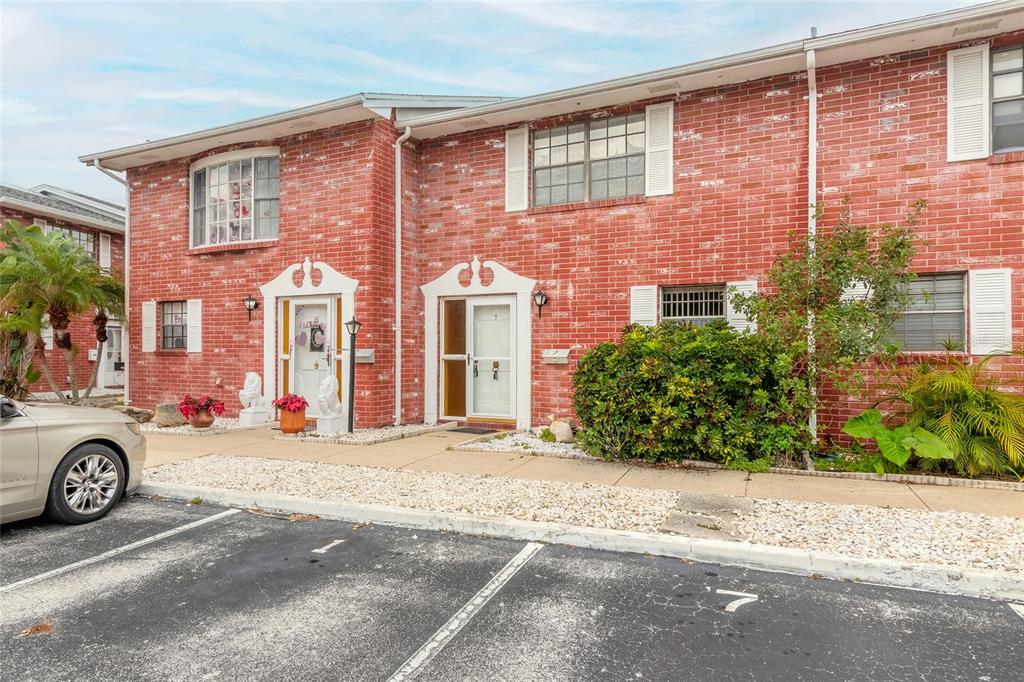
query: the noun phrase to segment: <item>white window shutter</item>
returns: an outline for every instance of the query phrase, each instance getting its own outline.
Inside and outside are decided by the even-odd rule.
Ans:
[[[658,323],[658,288],[655,284],[646,286],[631,286],[630,291],[630,323],[652,326]]]
[[[505,212],[526,210],[529,206],[529,194],[528,153],[529,133],[528,128],[523,127],[506,131],[505,148]]]
[[[756,281],[740,281],[727,283],[726,292],[726,315],[729,325],[738,331],[756,331],[757,328],[756,321],[747,318],[744,313],[735,309],[733,305],[733,297],[737,294],[751,294],[757,292],[758,286]]]
[[[142,352],[154,352],[156,348],[156,301],[148,301],[142,303],[142,323],[141,346]]]
[[[1007,353],[1011,350],[1012,339],[1011,270],[1006,269],[969,270],[970,351],[972,355],[984,355],[992,353]]]
[[[34,218],[33,221],[35,225],[41,228],[44,233],[49,233],[49,227],[47,221],[42,219]]]
[[[49,323],[49,315],[44,315],[42,319],[42,325],[40,333],[40,337],[43,341],[44,345],[44,350],[48,351],[53,349],[53,330]]]
[[[100,234],[99,249],[99,265],[104,268],[110,268],[111,264],[111,240],[110,235],[104,234]]]
[[[186,349],[188,353],[198,353],[202,352],[202,300],[197,299],[187,300],[187,332]]]
[[[645,191],[646,196],[670,195],[673,193],[673,131],[674,125],[673,102],[669,101],[648,106],[646,112]]]
[[[990,140],[990,68],[988,43],[950,51],[947,54],[947,161],[958,161],[983,158],[989,156]]]

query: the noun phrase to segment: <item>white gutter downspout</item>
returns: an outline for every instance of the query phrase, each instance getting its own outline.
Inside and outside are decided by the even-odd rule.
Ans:
[[[813,257],[816,250],[816,227],[818,211],[817,202],[817,100],[815,51],[811,49],[806,51],[806,56],[808,87],[808,168],[807,172],[808,206],[808,254]],[[808,420],[808,427],[814,444],[818,444],[816,400],[817,396],[816,383],[817,379],[815,363],[813,359],[815,340],[813,329],[815,320],[813,310],[809,310],[807,336],[809,356],[808,368],[809,372],[809,391],[812,405]]]
[[[412,127],[406,126],[404,133],[394,142],[395,176],[395,232],[394,236],[395,246],[394,262],[395,266],[395,291],[394,295],[395,305],[394,336],[395,358],[395,390],[394,422],[396,426],[401,424],[402,414],[402,264],[402,144],[412,136]]]
[[[130,188],[127,181],[127,170],[124,178],[103,167],[99,159],[94,159],[92,165],[106,175],[123,185],[125,189],[124,257],[125,318],[128,318],[130,275],[130,221],[131,199]],[[130,406],[129,385],[129,343],[128,320],[124,319],[121,326],[122,332],[121,345],[122,361],[124,365],[123,375],[124,380],[123,403]],[[97,362],[101,361],[97,357]]]

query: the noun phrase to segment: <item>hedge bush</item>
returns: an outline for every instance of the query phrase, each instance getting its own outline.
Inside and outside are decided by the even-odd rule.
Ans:
[[[738,459],[789,458],[809,445],[809,435],[805,424],[808,402],[806,383],[797,376],[793,357],[760,336],[737,333],[721,321],[702,327],[665,321],[655,327],[629,326],[619,343],[603,342],[584,355],[573,376],[575,412],[581,424],[578,440],[591,453],[609,459],[642,459],[653,461],[696,459],[728,463]]]

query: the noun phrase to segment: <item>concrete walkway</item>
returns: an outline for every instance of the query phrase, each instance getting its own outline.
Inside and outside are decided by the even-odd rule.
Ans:
[[[522,479],[578,482],[637,488],[839,504],[854,504],[936,511],[958,511],[1024,518],[1024,492],[1014,491],[777,474],[754,474],[725,470],[682,470],[645,467],[613,462],[589,461],[509,453],[450,451],[447,447],[474,438],[469,434],[440,431],[374,445],[344,445],[275,440],[278,431],[264,429],[201,437],[148,434],[147,468],[209,454],[217,454],[474,475],[486,475]]]

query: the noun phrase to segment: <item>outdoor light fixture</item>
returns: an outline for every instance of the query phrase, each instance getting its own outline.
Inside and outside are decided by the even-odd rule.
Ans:
[[[542,311],[543,307],[547,304],[548,300],[548,296],[542,290],[538,290],[533,296],[534,301],[538,309],[538,317],[542,316]]]
[[[250,295],[249,295],[242,301],[248,314],[249,321],[251,321],[252,313],[259,305],[257,300]]]
[[[348,433],[353,433],[354,429],[354,406],[355,384],[356,352],[356,336],[362,324],[353,317],[350,321],[343,324],[350,337],[349,376],[348,403]]]

